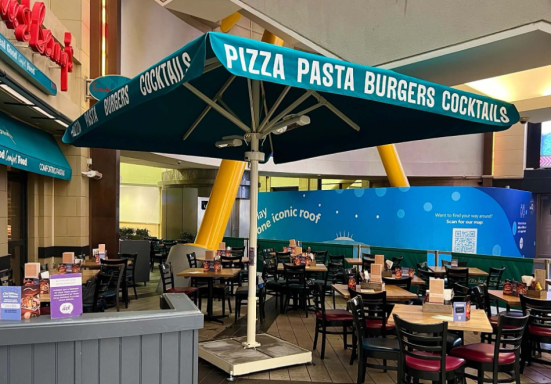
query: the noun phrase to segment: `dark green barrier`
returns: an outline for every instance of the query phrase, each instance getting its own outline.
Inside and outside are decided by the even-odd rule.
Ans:
[[[371,254],[375,254],[384,255],[385,259],[392,260],[392,257],[398,257],[403,256],[403,260],[401,265],[405,267],[411,267],[416,268],[417,264],[423,262],[427,260],[427,251],[420,250],[406,249],[393,248],[375,247],[371,246],[370,249]]]
[[[235,247],[243,247],[244,245],[244,240],[243,238],[225,237],[222,239],[224,240],[222,241],[226,243],[226,246]]]

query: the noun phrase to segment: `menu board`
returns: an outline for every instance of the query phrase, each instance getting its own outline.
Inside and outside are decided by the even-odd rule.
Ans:
[[[444,281],[445,280],[441,279],[430,278],[429,283],[429,302],[434,303],[443,303],[444,301]]]
[[[0,320],[21,320],[21,287],[17,286],[0,286]]]
[[[83,313],[82,296],[82,275],[78,273],[74,274],[56,275],[50,276],[50,304],[51,318],[63,318],[79,316]]]
[[[371,282],[382,282],[382,276],[381,278],[382,272],[382,265],[378,264],[374,264],[372,265],[371,266]]]
[[[384,255],[375,255],[375,260],[374,264],[377,264],[384,265],[385,260],[384,259]]]
[[[24,285],[21,290],[21,319],[29,319],[32,317],[36,317],[40,316],[40,286],[39,279],[29,278],[24,278]]]

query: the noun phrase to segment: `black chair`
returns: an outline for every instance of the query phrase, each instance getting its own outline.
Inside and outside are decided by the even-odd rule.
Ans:
[[[387,334],[392,334],[395,330],[395,326],[392,324],[388,324],[389,309],[387,305],[386,296],[386,291],[374,293],[364,293],[358,292],[353,289],[349,288],[350,298],[361,297],[364,309],[365,328],[364,335],[371,337],[379,337],[386,338]],[[357,334],[353,332],[353,346],[350,363],[351,366],[357,355]],[[385,361],[383,365],[387,365]]]
[[[387,285],[392,285],[397,286],[408,291],[410,290],[412,278],[408,276],[403,276],[400,278],[395,278],[383,277],[383,282]]]
[[[233,255],[240,256],[238,255],[244,256],[245,248],[246,247],[232,247],[231,250],[232,255]]]
[[[284,296],[286,284],[284,279],[280,279],[280,275],[277,270],[278,265],[275,257],[268,259],[266,259],[262,262],[264,263],[262,272],[262,276],[266,290],[267,295],[275,296],[276,300],[276,309],[278,300],[280,301],[280,307],[282,312],[284,308]]]
[[[324,296],[328,294],[332,295],[333,307],[335,310],[336,306],[336,301],[334,292],[332,288],[333,284],[344,284],[343,275],[339,276],[339,272],[341,271],[341,265],[337,263],[330,262],[327,267],[327,271],[325,273],[325,277],[322,284],[324,289]],[[315,280],[316,283],[321,283],[321,281]]]
[[[114,298],[118,313],[120,311],[119,304],[119,300],[121,289],[126,308],[128,307],[128,291],[126,285],[125,271],[127,260],[106,260],[102,259],[101,262],[100,273],[110,274],[114,275],[111,280],[109,288],[105,295],[105,299]]]
[[[325,306],[325,289],[321,284],[318,283],[311,285],[311,291],[316,311],[315,336],[314,334],[313,349],[317,349],[317,343],[320,332],[321,334],[321,344],[322,342],[320,357],[323,361],[325,355],[326,335],[330,334],[343,335],[344,350],[347,348],[347,343],[348,327],[352,326],[353,322],[352,316],[347,310],[331,309],[327,310]],[[341,330],[330,330],[334,328],[343,329]]]
[[[463,302],[470,301],[471,299],[471,290],[468,286],[464,286],[460,284],[456,283],[455,283],[452,289],[453,289],[454,296],[452,300],[452,302]]]
[[[195,287],[175,287],[174,282],[174,277],[171,265],[171,263],[164,263],[159,265],[160,272],[162,285],[163,289],[163,293],[181,293],[185,294],[193,300],[196,305],[198,304],[199,292],[199,288]]]
[[[162,243],[161,241],[157,240],[152,240],[154,241],[150,241],[150,271],[153,272],[155,262],[162,264],[166,260],[167,256],[165,247],[161,245]]]
[[[128,259],[126,270],[126,283],[128,287],[132,287],[134,291],[136,301],[138,298],[136,287],[135,274],[134,272],[137,264],[138,253],[130,254],[119,253],[118,256],[119,259]]]
[[[372,256],[374,257],[374,255],[373,255],[363,254],[362,261],[362,270],[364,271],[371,272],[371,265],[374,264],[374,258],[371,257]],[[368,257],[366,257],[366,255],[370,256]]]
[[[276,260],[278,264],[287,264],[291,263],[291,252],[276,252]],[[283,280],[285,279],[284,276],[284,271],[278,269],[279,278]]]
[[[396,339],[380,338],[372,338],[367,331],[366,322],[365,311],[362,298],[358,296],[348,301],[348,308],[352,314],[354,326],[354,333],[356,336],[357,344],[354,348],[358,350],[358,369],[357,384],[364,384],[365,378],[366,368],[382,369],[386,372],[388,370],[399,370],[397,366],[387,365],[385,361],[389,360],[399,362],[400,350],[399,344]],[[368,363],[368,358],[383,360],[383,365]]]
[[[521,304],[524,315],[529,315],[528,325],[524,337],[522,349],[522,359],[520,373],[523,373],[525,364],[534,362],[547,365],[551,365],[550,361],[543,358],[543,353],[551,353],[551,349],[543,347],[544,344],[551,344],[551,301],[547,300],[540,300],[528,297],[524,295],[520,295]],[[539,353],[539,357],[535,356]]]
[[[238,256],[221,256],[220,259],[223,268],[230,268],[243,269],[244,266],[242,260],[243,256],[238,254]],[[224,279],[224,283],[230,287],[230,295],[234,295],[234,284],[237,284],[238,288],[242,286],[242,272],[239,272],[235,277]]]
[[[328,251],[326,250],[322,251],[312,251],[312,253],[317,263],[325,265],[327,262]]]
[[[441,262],[443,267],[451,267],[452,262],[451,261],[443,260]],[[456,267],[462,268],[466,268],[467,266],[467,261],[458,261],[458,266]]]
[[[266,248],[262,250],[263,261],[264,260],[275,257],[275,249],[273,248]]]
[[[401,319],[398,315],[394,314],[394,321],[401,351],[397,383],[404,383],[404,375],[413,379],[415,383],[419,380],[427,380],[435,383],[444,384],[448,381],[453,382],[463,382],[465,363],[464,359],[446,355],[447,347],[446,343],[448,327],[448,323],[444,322],[435,324],[425,324],[411,323]]]
[[[477,375],[466,373],[465,376],[480,383],[491,383],[496,384],[504,382],[513,382],[520,383],[520,356],[522,340],[529,316],[517,317],[512,317],[505,314],[500,314],[498,322],[498,326],[496,332],[496,341],[494,345],[483,343],[471,344],[453,349],[450,353],[453,356],[466,360],[466,367],[477,369]],[[498,378],[498,373],[507,373],[511,378]],[[493,372],[492,379],[483,377],[485,372]]]
[[[502,279],[502,275],[505,269],[506,268],[502,266],[501,268],[496,268],[490,267],[489,270],[487,278],[486,283],[488,290],[498,290],[500,286]]]
[[[424,262],[418,263],[416,264],[417,268],[417,274],[419,274],[419,271],[428,271],[428,264],[425,260]]]
[[[292,296],[294,309],[302,307],[304,309],[306,317],[308,317],[308,311],[309,303],[307,303],[308,299],[308,290],[306,284],[306,276],[305,265],[298,265],[298,266],[287,264],[283,264],[284,268],[284,275],[286,283],[285,288],[285,293],[286,297],[285,304],[285,313],[288,309],[290,300]]]
[[[5,269],[0,271],[0,285],[3,286],[12,286],[14,285],[13,278],[13,274],[11,269]]]
[[[110,283],[113,277],[113,270],[108,272],[101,272],[96,275],[95,280],[95,284],[93,297],[91,302],[83,302],[83,312],[104,312],[106,295],[108,291]]]
[[[328,258],[328,262],[331,263],[338,264],[339,266],[339,270],[337,274],[337,278],[342,281],[344,280],[345,260],[345,256],[343,255],[329,255]]]
[[[425,299],[426,293],[429,289],[429,283],[431,278],[437,278],[437,275],[433,272],[427,269],[427,270],[422,269],[418,269],[418,276],[420,279],[424,281],[424,283],[418,286],[418,290],[417,293],[421,302],[417,304],[422,304],[422,301]]]
[[[457,284],[464,286],[469,286],[469,268],[452,268],[446,267],[446,273],[447,287],[452,289]]]
[[[241,305],[245,304],[249,306],[248,299],[248,287],[238,287],[235,293],[235,322],[237,322],[239,318],[241,311]],[[262,288],[257,288],[256,292],[256,296],[259,300],[258,301],[259,312],[258,310],[260,324],[264,323],[265,315],[266,287],[265,284]]]
[[[403,256],[401,256],[397,257],[393,256],[391,261],[393,262],[392,270],[393,272],[396,268],[400,268],[403,260]]]

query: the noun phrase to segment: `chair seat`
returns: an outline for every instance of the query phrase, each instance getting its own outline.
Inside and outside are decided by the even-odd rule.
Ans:
[[[168,289],[166,293],[183,293],[187,295],[193,294],[199,290],[197,287],[176,287]]]
[[[353,317],[351,313],[345,310],[339,309],[329,309],[325,311],[326,319],[328,321],[348,321],[352,322],[353,321]],[[319,311],[315,314],[318,319],[322,319],[322,313],[323,312]]]
[[[423,371],[436,372],[440,371],[440,360],[426,360],[406,355],[405,359],[406,365],[410,368]],[[465,363],[464,359],[452,356],[446,356],[445,367],[446,371],[452,371],[457,369],[461,367]],[[429,352],[415,352],[419,355],[434,355]]]
[[[244,298],[248,297],[248,287],[244,287],[238,287],[235,292],[235,296],[246,297]],[[256,294],[256,296],[258,296],[260,291],[257,287]]]
[[[471,344],[453,349],[450,353],[452,355],[466,360],[484,363],[493,363],[494,355],[494,345],[485,343],[477,343],[475,344]],[[499,353],[499,357],[498,364],[511,364],[515,362],[515,354],[512,352]]]
[[[462,338],[458,335],[452,333],[448,333],[447,336],[447,345],[448,351],[454,348],[461,346],[462,342]]]
[[[373,350],[393,352],[399,353],[400,351],[399,341],[397,339],[381,338],[364,338],[362,341],[362,346],[364,349]]]
[[[382,327],[382,321],[380,320],[366,320],[366,327],[369,329],[381,329]],[[386,326],[386,330],[391,330],[395,329],[395,325],[393,324],[389,324],[387,319]]]
[[[542,327],[534,325],[529,325],[528,328],[529,333],[532,335],[543,337],[551,337],[551,328]]]
[[[280,290],[285,286],[285,282],[283,281],[279,282],[273,281],[270,281],[266,282],[266,288],[270,290]]]

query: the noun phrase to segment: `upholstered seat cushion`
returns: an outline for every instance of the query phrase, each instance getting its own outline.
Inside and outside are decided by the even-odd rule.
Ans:
[[[528,330],[531,335],[533,335],[543,337],[551,337],[551,328],[537,326],[535,325],[529,325]]]
[[[176,288],[172,288],[168,289],[166,293],[183,293],[189,295],[194,293],[198,291],[198,288],[194,287],[174,287]]]
[[[476,343],[452,349],[449,353],[453,356],[473,361],[484,363],[493,363],[494,355],[494,345],[485,343]],[[515,354],[512,352],[505,352],[499,353],[499,357],[498,364],[511,364],[515,362]]]
[[[362,341],[362,345],[364,349],[383,351],[394,352],[399,352],[400,348],[399,343],[397,339],[383,338],[364,338]]]
[[[440,360],[426,360],[419,358],[407,355],[405,358],[406,365],[410,368],[423,371],[436,372],[440,372]],[[446,356],[445,367],[446,371],[452,371],[461,367],[465,363],[464,359],[452,356]],[[416,352],[416,354],[421,355],[433,355],[428,352]]]
[[[366,327],[369,329],[382,329],[382,321],[380,320],[366,320]],[[386,330],[391,330],[395,329],[395,325],[393,324],[389,324],[387,319],[386,326]]]
[[[353,317],[351,313],[345,310],[337,309],[330,309],[325,312],[327,322],[328,321],[348,321],[352,322],[353,321]],[[319,311],[316,314],[317,319],[321,319],[322,317],[322,313],[323,312]]]

